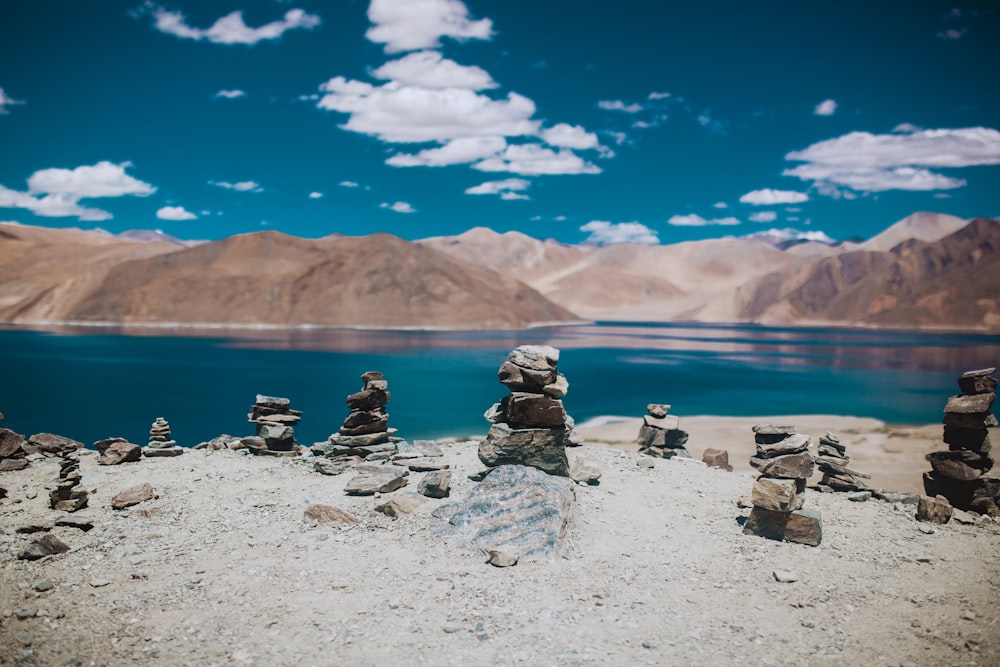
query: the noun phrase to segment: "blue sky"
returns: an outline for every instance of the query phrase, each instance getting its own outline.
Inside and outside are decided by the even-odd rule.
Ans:
[[[713,2],[458,0],[213,0],[161,2],[6,0],[0,14],[0,220],[57,227],[159,229],[186,239],[215,239],[241,232],[274,229],[305,237],[386,232],[412,239],[484,226],[566,241],[667,243],[784,228],[841,239],[870,236],[913,211],[930,210],[966,217],[1000,215],[1000,85],[1000,6],[995,2]]]

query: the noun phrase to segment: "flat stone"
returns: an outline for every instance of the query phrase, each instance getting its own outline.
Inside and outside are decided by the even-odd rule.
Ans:
[[[503,414],[503,422],[514,428],[542,428],[563,427],[567,415],[560,399],[545,395],[522,392],[514,392],[501,401],[500,410]]]
[[[558,383],[558,375],[553,369],[535,370],[521,367],[509,361],[505,361],[500,367],[498,373],[498,380],[512,391],[528,392],[542,394],[546,386]]]
[[[98,448],[101,453],[97,464],[104,465],[119,465],[124,463],[135,462],[140,460],[142,456],[142,450],[139,446],[120,439],[116,439],[111,442],[102,450]]]
[[[977,518],[973,515],[960,509],[953,509],[952,517],[952,521],[964,525],[973,525],[977,523]]]
[[[154,490],[151,484],[144,483],[127,488],[119,493],[112,499],[111,504],[112,508],[118,510],[133,506],[145,501],[150,500],[154,497]]]
[[[45,592],[51,590],[54,586],[51,581],[46,580],[42,580],[37,582],[33,585],[33,589],[38,592]]]
[[[345,485],[345,493],[352,495],[372,495],[376,493],[388,493],[396,490],[407,484],[408,469],[393,465],[380,465],[364,464],[356,468],[356,475]]]
[[[792,434],[780,440],[766,443],[757,443],[756,448],[758,458],[771,458],[791,454],[797,454],[808,450],[810,443],[810,436],[803,434]]]
[[[984,428],[965,429],[956,427],[944,426],[943,440],[952,450],[959,449],[965,449],[986,454],[991,451],[991,446],[988,429]]]
[[[508,354],[507,360],[520,367],[531,370],[555,372],[560,354],[558,349],[550,346],[540,345],[524,345],[516,348]]]
[[[791,571],[783,570],[773,570],[772,575],[777,582],[782,583],[793,583],[799,580],[799,576]]]
[[[574,481],[581,484],[594,485],[598,484],[601,476],[601,472],[594,462],[578,457],[573,460],[570,466],[570,478]]]
[[[37,560],[46,556],[65,553],[71,548],[53,535],[49,533],[42,536],[34,540],[24,551],[19,554],[18,558],[24,560]]]
[[[487,549],[485,551],[488,557],[487,563],[496,567],[510,567],[515,565],[519,562],[520,555],[517,551],[508,549]]]
[[[761,476],[753,485],[751,499],[754,507],[777,512],[788,512],[801,508],[804,499],[798,495],[796,480],[792,479],[775,479]]]
[[[765,444],[780,441],[791,435],[796,433],[795,427],[791,425],[758,424],[752,427],[755,437],[755,442],[759,444]]]
[[[764,458],[754,457],[750,459],[750,465],[758,470],[762,475],[767,477],[797,479],[806,479],[813,474],[814,462],[812,455],[807,451],[801,453],[779,456],[772,458]]]
[[[731,472],[733,471],[733,467],[729,463],[729,458],[728,451],[724,449],[706,448],[703,452],[702,461],[708,466],[722,469]]]
[[[4,427],[0,427],[0,459],[13,458],[23,456],[22,444],[24,443],[24,436]]]
[[[38,433],[29,437],[27,443],[34,446],[47,453],[57,454],[63,449],[73,448],[76,449],[83,449],[85,444],[64,436],[48,433]]]
[[[462,501],[443,505],[433,512],[433,516],[448,520],[449,525],[439,532],[446,538],[465,542],[486,550],[506,550],[516,552],[521,560],[552,558],[561,548],[571,510],[575,500],[573,482],[565,478],[546,474],[534,468],[518,465],[502,465],[489,471],[485,478]]]
[[[60,516],[55,521],[53,525],[74,528],[87,532],[95,527],[94,519],[90,517],[76,516]]]
[[[969,481],[976,479],[993,467],[993,458],[969,450],[959,449],[960,450],[931,452],[924,457],[929,461],[934,472],[942,476],[956,480]]]
[[[418,494],[432,498],[442,498],[447,497],[450,493],[450,486],[453,473],[449,470],[438,471],[430,472],[423,477],[418,485]]]
[[[669,404],[662,404],[650,403],[646,405],[647,414],[655,418],[662,418],[667,416],[672,406]]]
[[[143,456],[149,458],[170,457],[179,456],[185,453],[185,448],[177,446],[172,447],[149,447],[143,448],[142,453]]]
[[[866,502],[872,497],[872,493],[869,491],[858,491],[856,492],[848,493],[846,497],[849,501],[856,502]]]
[[[557,373],[555,380],[543,387],[542,391],[547,395],[559,398],[566,396],[569,389],[569,383],[565,376],[561,373]]]
[[[847,468],[844,464],[846,462],[842,459],[821,456],[815,458],[815,463],[819,466],[820,470],[842,475],[848,475],[857,478],[869,479],[871,475]]]
[[[917,505],[920,494],[907,492],[889,491],[874,492],[874,496],[880,500],[894,504],[898,503],[906,505]]]
[[[444,470],[450,468],[450,464],[444,461],[442,457],[418,457],[420,458],[398,459],[393,460],[398,465],[403,466],[414,472],[422,472]]]
[[[42,532],[47,532],[51,530],[53,526],[53,524],[43,521],[35,521],[35,522],[24,524],[16,528],[15,532],[18,534],[32,534]]]
[[[17,459],[12,458],[0,460],[0,472],[10,472],[22,470],[28,467],[29,463],[26,459]]]
[[[390,400],[391,394],[383,389],[369,387],[357,393],[349,395],[346,400],[347,406],[352,410],[366,411],[384,407]]]
[[[361,519],[348,511],[333,506],[320,504],[312,504],[305,509],[303,515],[303,521],[312,525],[335,526],[333,527],[357,525],[361,523]]]
[[[392,497],[377,504],[374,510],[392,518],[398,518],[416,512],[428,502],[426,497],[422,495],[413,493],[403,493],[393,495]]]
[[[387,431],[389,415],[383,411],[377,410],[378,411],[364,412],[357,411],[351,413],[345,421],[345,424],[340,428],[339,433],[346,436],[354,436],[372,434]]]
[[[534,467],[554,475],[569,476],[569,465],[565,450],[568,430],[564,428],[540,429],[515,429],[506,424],[498,423],[492,426],[486,438],[479,444],[478,455],[481,462],[490,467],[508,464],[516,464]]]
[[[96,588],[105,587],[111,584],[111,580],[104,578],[94,578],[88,582],[90,586]]]
[[[665,415],[659,418],[651,415],[645,415],[643,418],[643,424],[650,427],[666,430],[674,430],[679,428],[679,417],[672,415]]]
[[[945,413],[942,423],[947,427],[954,427],[966,429],[984,429],[994,427],[998,425],[996,417],[991,412],[973,413],[950,413]]]
[[[173,504],[173,501],[168,499],[160,499],[145,505],[138,510],[140,515],[145,518],[151,518],[161,513]]]
[[[984,413],[989,411],[995,399],[996,394],[992,392],[977,394],[963,394],[950,397],[947,402],[944,409],[944,413],[961,414],[967,414]]]
[[[996,371],[995,367],[966,372],[958,378],[958,385],[962,393],[969,394],[978,394],[992,392],[996,390],[998,385],[998,379],[989,376]]]
[[[684,447],[688,441],[689,437],[688,433],[680,429],[673,429],[667,430],[652,426],[643,423],[640,428],[636,443],[640,448],[659,447],[671,449]]]
[[[845,455],[843,451],[828,445],[821,442],[817,448],[818,455],[837,459],[842,463],[846,464],[851,459]]]
[[[919,521],[925,521],[937,524],[945,524],[951,519],[953,511],[951,506],[947,499],[943,496],[930,497],[928,496],[920,496],[917,504],[917,508],[915,518]]]
[[[347,456],[336,459],[332,459],[320,458],[313,462],[313,469],[322,474],[332,476],[341,474],[356,467],[361,461],[361,457],[354,457]]]
[[[255,405],[268,407],[280,410],[286,410],[290,408],[290,399],[281,397],[276,397],[259,394],[256,394]]]
[[[783,512],[776,512],[755,507],[751,511],[744,528],[744,533],[756,535],[770,539],[781,540],[814,546],[818,546],[822,540],[822,525],[821,514],[816,510],[801,509],[789,513]]]

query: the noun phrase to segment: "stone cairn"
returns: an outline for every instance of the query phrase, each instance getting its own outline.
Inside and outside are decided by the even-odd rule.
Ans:
[[[492,425],[487,436],[479,445],[478,455],[482,463],[490,467],[511,464],[531,466],[553,475],[569,476],[570,472],[565,447],[581,444],[583,440],[573,431],[574,422],[566,413],[561,399],[567,394],[569,385],[565,377],[557,369],[559,350],[550,346],[524,345],[511,351],[499,369],[498,380],[512,392],[485,412],[484,416]]]
[[[56,485],[50,492],[50,508],[60,511],[74,512],[88,506],[88,494],[86,490],[77,488],[81,482],[79,450],[75,445],[70,444],[62,448],[59,453],[61,459],[59,475]]]
[[[146,457],[168,457],[180,455],[184,453],[184,448],[177,446],[177,442],[171,438],[171,430],[168,422],[163,417],[157,417],[151,426],[148,443],[147,447],[143,448],[143,455]]]
[[[366,448],[365,456],[376,451],[395,450],[394,437],[396,430],[388,426],[389,416],[385,408],[391,397],[384,375],[378,371],[368,371],[359,376],[363,383],[361,391],[347,396],[346,403],[350,411],[338,432],[330,436],[326,450],[327,456],[350,454],[348,450],[356,448]],[[380,444],[389,446],[379,448]]]
[[[870,475],[853,470],[846,467],[850,460],[846,453],[846,448],[835,433],[827,432],[824,436],[820,436],[816,461],[818,469],[824,475],[816,488],[821,491],[854,492],[871,491],[870,487],[861,479],[870,479]]]
[[[647,404],[647,413],[644,417],[637,440],[640,453],[660,458],[672,458],[676,456],[690,459],[690,455],[685,446],[688,440],[688,433],[680,429],[678,417],[669,414],[671,406],[667,404],[651,404]]]
[[[256,426],[256,437],[245,438],[241,440],[254,455],[284,456],[297,456],[299,452],[295,438],[293,426],[301,420],[301,411],[290,409],[290,399],[258,394],[247,420]]]
[[[750,464],[761,473],[753,485],[752,496],[753,508],[744,526],[744,533],[815,546],[819,545],[822,538],[821,515],[816,511],[803,509],[806,480],[813,474],[814,460],[809,450],[810,436],[796,433],[794,426],[775,426],[768,424],[754,426],[757,455],[750,459]]]
[[[931,497],[944,496],[953,507],[1000,517],[1000,476],[991,472],[994,461],[990,456],[991,446],[988,429],[997,426],[997,418],[990,412],[998,382],[992,375],[996,368],[968,371],[957,379],[961,393],[949,398],[944,409],[943,427],[943,440],[949,447],[948,451],[932,452],[926,456],[933,470],[924,474],[923,481],[926,494]]]

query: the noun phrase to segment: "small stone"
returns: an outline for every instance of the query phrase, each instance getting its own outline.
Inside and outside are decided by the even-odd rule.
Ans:
[[[429,472],[420,482],[418,486],[418,494],[432,498],[444,498],[449,495],[452,472],[448,470]]]
[[[780,583],[793,583],[799,580],[799,576],[791,571],[783,570],[774,570],[772,574],[775,580]]]
[[[510,567],[516,565],[519,559],[519,554],[514,551],[506,549],[487,549],[488,563],[496,567]]]
[[[859,491],[857,492],[848,493],[846,497],[849,501],[856,502],[865,502],[869,500],[872,496],[871,491]]]
[[[362,519],[342,509],[328,505],[314,504],[306,508],[303,515],[303,520],[313,525],[336,526],[347,526],[360,524]]]
[[[708,448],[704,450],[702,460],[707,466],[718,468],[731,472],[733,471],[733,467],[729,463],[729,459],[728,450],[722,449]]]
[[[16,611],[16,617],[20,620],[25,620],[37,617],[38,613],[38,608],[27,608]]]
[[[601,470],[593,463],[585,459],[575,458],[570,466],[570,478],[576,482],[581,484],[594,485],[598,484],[601,476]]]
[[[637,467],[644,469],[652,469],[655,467],[655,463],[652,459],[648,458],[641,458],[636,461]]]
[[[119,493],[112,499],[111,504],[112,508],[119,510],[132,506],[151,499],[154,497],[154,490],[151,484],[147,483],[143,483],[126,489]]]
[[[30,500],[36,498],[38,494],[37,489],[31,487],[25,490],[25,498]]]
[[[63,516],[56,519],[54,523],[57,526],[69,527],[76,528],[85,532],[86,532],[94,528],[94,519],[88,517],[76,516]]]
[[[374,510],[392,518],[398,518],[415,512],[428,501],[422,495],[411,493],[405,493],[393,496],[375,506]]]
[[[961,615],[962,620],[974,621],[976,620],[976,616],[974,612],[970,610],[965,610]]]
[[[937,533],[933,527],[923,524],[918,524],[917,528],[921,533],[929,535]]]
[[[915,560],[920,563],[931,563],[933,558],[929,555],[921,554],[916,556]]]
[[[407,484],[407,477],[409,470],[400,466],[390,465],[380,465],[366,464],[356,467],[357,474],[345,485],[345,493],[352,495],[372,495],[376,493],[388,493],[396,490]]]
[[[140,508],[139,511],[140,515],[146,518],[151,518],[163,511],[173,503],[173,500],[161,499]]]
[[[94,578],[88,582],[91,587],[98,588],[107,586],[111,584],[111,580],[103,578]]]
[[[919,521],[925,521],[937,524],[945,524],[951,519],[953,511],[952,507],[945,497],[940,495],[935,497],[921,496],[917,503],[916,519]]]
[[[18,557],[23,560],[37,560],[46,556],[64,553],[68,552],[70,547],[51,534],[46,534],[32,542]]]
[[[953,507],[952,520],[959,524],[968,525],[974,525],[977,521],[976,517],[973,515],[960,509],[954,508]]]
[[[149,576],[149,570],[144,568],[140,568],[132,573],[131,576],[134,579],[147,579]]]
[[[51,590],[54,586],[50,581],[46,580],[42,580],[35,583],[33,587],[35,591],[40,592],[45,592]]]
[[[667,416],[672,406],[669,404],[659,404],[651,403],[646,406],[648,414],[655,418],[663,418]]]

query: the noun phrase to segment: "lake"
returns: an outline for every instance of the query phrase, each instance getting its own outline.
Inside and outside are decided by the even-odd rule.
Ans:
[[[184,337],[162,329],[106,329],[65,327],[43,331],[0,326],[0,411],[7,416],[2,425],[26,435],[47,430],[89,443],[116,435],[144,445],[151,422],[160,415],[168,420],[179,443],[187,447],[220,434],[252,435],[246,415],[257,393],[288,397],[304,414],[295,436],[306,445],[335,433],[348,412],[343,399],[361,388],[360,374],[371,369],[384,372],[391,392],[390,424],[408,439],[483,434],[488,427],[481,414],[507,392],[495,376],[508,351],[519,344],[550,344],[562,350],[559,367],[571,384],[564,405],[578,422],[602,415],[642,416],[648,402],[671,403],[676,415],[838,414],[873,417],[892,423],[922,424],[939,422],[946,397],[957,392],[956,377],[963,371],[1000,363],[1000,336],[840,329],[676,324],[601,323],[495,332],[362,331],[329,329],[208,331],[183,330]]]

